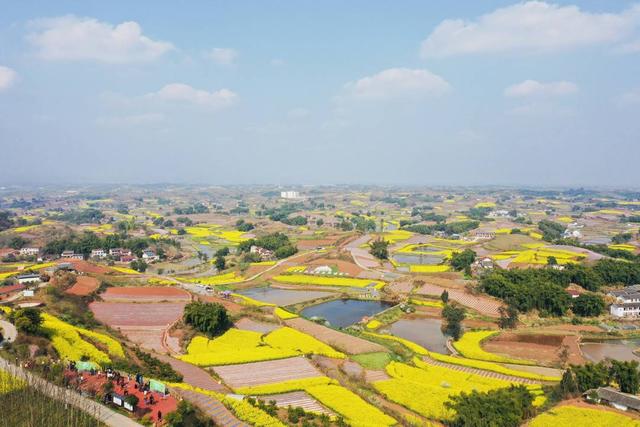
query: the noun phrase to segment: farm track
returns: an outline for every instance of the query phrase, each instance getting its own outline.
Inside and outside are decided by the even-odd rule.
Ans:
[[[476,310],[481,313],[491,317],[499,317],[499,308],[501,307],[501,303],[486,296],[478,296],[465,292],[464,290],[452,288],[447,288],[427,283],[425,284],[416,291],[416,294],[435,296],[440,296],[445,289],[449,294],[450,299],[458,302],[463,305]]]
[[[350,354],[357,354],[375,352],[384,352],[388,350],[381,345],[323,326],[303,318],[296,318],[284,321],[286,325],[302,332],[308,334],[321,341],[343,352]]]
[[[218,400],[210,396],[190,390],[178,390],[178,393],[186,400],[187,400],[202,410],[209,417],[214,420],[216,426],[227,427],[249,427],[249,425],[241,421]]]
[[[154,354],[155,357],[162,361],[170,364],[174,370],[183,375],[183,382],[202,389],[214,391],[225,394],[231,391],[223,385],[218,383],[207,371],[189,363],[182,361],[166,355],[158,354]]]
[[[423,359],[428,364],[467,373],[495,379],[532,385],[535,384],[540,384],[543,382],[534,380],[512,376],[507,375],[459,365],[451,364],[435,360],[425,356]]]

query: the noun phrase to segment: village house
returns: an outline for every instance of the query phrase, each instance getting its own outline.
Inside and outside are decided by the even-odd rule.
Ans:
[[[18,283],[21,284],[37,283],[40,282],[40,275],[38,274],[32,273],[30,274],[18,275],[17,278]]]
[[[152,262],[157,261],[160,259],[159,257],[154,251],[150,250],[144,250],[142,256],[143,260],[145,260],[145,262]]]
[[[476,230],[473,234],[476,238],[477,239],[492,239],[496,237],[495,231],[481,230]]]
[[[261,260],[263,261],[267,261],[275,259],[275,254],[273,251],[260,247],[253,245],[250,249],[250,253],[254,254],[254,253],[259,255]]]
[[[623,289],[610,291],[607,295],[615,298],[616,302],[610,306],[610,314],[615,317],[636,317],[640,315],[640,285],[629,286]]]
[[[19,252],[20,256],[38,256],[40,252],[40,248],[34,247],[24,247],[26,248],[21,248]]]
[[[131,256],[133,252],[129,249],[118,248],[114,248],[109,250],[109,255],[117,259],[118,258],[125,256]]]
[[[630,394],[621,392],[611,387],[600,387],[600,388],[589,390],[582,395],[587,399],[586,400],[596,403],[605,403],[619,410],[626,411],[630,409],[637,411],[640,411],[640,397]]]
[[[68,259],[72,259],[83,260],[84,258],[85,257],[81,254],[76,254],[74,251],[70,250],[66,250],[61,253],[61,258]]]
[[[91,257],[94,258],[104,258],[107,256],[107,252],[103,249],[95,249],[91,251]]]
[[[313,273],[316,274],[333,274],[333,271],[330,266],[324,265],[323,266],[319,266],[313,269]]]

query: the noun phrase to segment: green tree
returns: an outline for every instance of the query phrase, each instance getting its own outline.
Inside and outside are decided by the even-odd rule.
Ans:
[[[603,299],[598,295],[591,293],[583,293],[573,300],[572,309],[575,314],[579,316],[586,317],[594,317],[598,316],[602,314],[605,308],[605,303]]]
[[[468,269],[475,260],[477,254],[473,250],[469,249],[465,249],[464,251],[460,252],[455,252],[452,254],[450,262],[454,269],[458,271],[462,271]]]
[[[518,310],[514,306],[509,304],[505,309],[504,305],[499,308],[500,318],[498,322],[500,329],[512,329],[516,327],[518,320]]]
[[[10,319],[16,327],[16,329],[27,334],[33,335],[38,334],[42,331],[40,328],[43,321],[40,310],[33,308],[23,308],[15,311],[10,315]]]
[[[555,256],[551,256],[547,257],[547,265],[549,266],[553,266],[558,265],[558,262]]]
[[[375,257],[382,260],[387,259],[389,255],[388,250],[389,242],[381,238],[378,238],[370,243],[370,253]]]
[[[186,305],[184,310],[183,319],[185,323],[192,326],[197,330],[211,337],[222,334],[232,326],[232,323],[225,308],[221,304],[215,303],[206,303],[195,301]]]
[[[452,409],[455,415],[450,425],[456,427],[518,427],[528,418],[532,416],[534,412],[533,403],[534,397],[524,385],[513,385],[508,388],[499,389],[486,392],[473,391],[469,393],[462,393],[456,396],[452,396],[449,401],[445,403],[445,407]]]
[[[449,299],[449,294],[447,290],[446,289],[441,293],[440,297],[441,301],[446,305],[448,303]]]
[[[623,361],[611,360],[610,376],[619,386],[621,391],[625,393],[636,394],[640,391],[640,373],[638,370],[639,363],[636,361]]]
[[[218,271],[220,271],[224,270],[226,266],[226,262],[224,257],[222,256],[217,256],[215,260],[215,267],[216,267]]]
[[[465,310],[464,308],[454,304],[447,304],[442,311],[442,315],[445,321],[443,325],[443,332],[447,335],[451,336],[455,342],[458,340],[462,334],[462,328],[461,323],[465,317]]]
[[[186,400],[181,400],[178,404],[177,409],[173,412],[169,413],[165,418],[168,427],[213,427],[214,423],[210,420],[199,414],[197,410]]]

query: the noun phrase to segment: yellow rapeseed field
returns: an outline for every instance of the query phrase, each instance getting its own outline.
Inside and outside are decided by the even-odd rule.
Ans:
[[[205,337],[199,336],[194,337],[187,348],[188,354],[179,357],[183,360],[201,366],[210,366],[234,364],[280,359],[307,354],[318,354],[336,358],[345,358],[344,354],[334,350],[329,346],[319,341],[311,336],[287,327],[283,327],[264,335],[257,332],[235,329],[231,329],[220,337],[210,340]]]
[[[289,274],[285,275],[280,275],[273,277],[273,280],[285,283],[300,284],[313,285],[332,286],[355,287],[362,288],[373,284],[378,289],[384,286],[384,282],[376,280],[341,277],[332,277],[297,274]]]
[[[57,318],[46,313],[43,313],[43,327],[51,333],[51,340],[54,347],[62,359],[73,361],[81,360],[83,356],[100,365],[110,364],[111,360],[107,354],[97,349],[95,346],[81,338],[82,335],[105,345],[111,355],[123,358],[125,355],[122,347],[119,342],[109,336],[85,329],[77,327],[62,321]]]
[[[390,417],[349,390],[341,386],[331,384],[306,388],[306,392],[319,401],[328,408],[345,417],[348,424],[354,427],[379,427],[392,426],[397,424],[396,420]]]
[[[595,405],[593,409],[580,407],[568,406],[554,408],[539,415],[532,420],[529,424],[530,427],[592,427],[597,426],[636,427],[640,427],[640,421],[634,419],[618,413],[598,409]]]
[[[514,359],[487,352],[481,348],[481,342],[486,339],[499,333],[498,331],[471,331],[465,333],[458,341],[454,341],[453,344],[456,350],[460,352],[465,357],[471,359],[482,360],[491,362],[506,363],[511,363],[525,365],[533,365],[534,363],[530,361],[521,359]]]

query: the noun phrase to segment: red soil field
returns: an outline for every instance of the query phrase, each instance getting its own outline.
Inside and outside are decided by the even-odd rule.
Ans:
[[[66,293],[81,296],[85,296],[96,290],[99,286],[100,282],[96,278],[88,276],[76,276],[76,283],[70,288],[66,290]]]
[[[90,308],[98,320],[114,328],[125,326],[136,326],[140,327],[149,326],[167,326],[179,319],[182,315],[185,303],[158,303],[150,304],[94,302],[90,304]]]
[[[109,302],[113,302],[117,301],[122,302],[130,301],[141,302],[156,302],[167,301],[174,302],[183,301],[187,302],[191,300],[191,295],[186,291],[178,288],[170,287],[111,287],[101,294],[101,298],[105,301]]]
[[[117,329],[130,340],[144,348],[162,352],[168,351],[164,342],[165,332],[174,322],[181,318],[186,303],[142,303],[94,302],[89,305],[97,320],[113,328]]]
[[[108,274],[114,271],[106,267],[90,263],[86,261],[82,260],[71,260],[69,261],[64,261],[65,263],[68,262],[72,264],[75,270],[85,273],[100,274]]]

